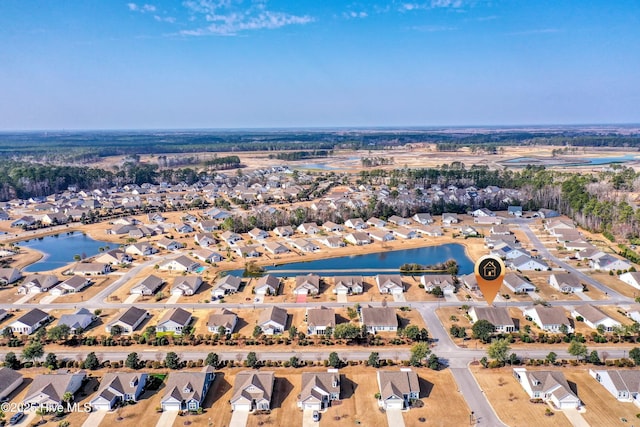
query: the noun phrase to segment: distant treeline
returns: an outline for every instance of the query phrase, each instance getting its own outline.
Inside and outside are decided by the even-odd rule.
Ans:
[[[204,152],[264,151],[302,151],[333,150],[337,148],[374,150],[414,143],[436,143],[439,150],[455,150],[463,146],[488,145],[495,147],[506,145],[538,145],[620,147],[640,147],[640,134],[612,134],[602,135],[586,130],[568,128],[561,130],[519,131],[477,130],[473,132],[459,132],[427,129],[406,131],[378,130],[294,131],[198,131],[78,132],[0,132],[0,157],[16,160],[28,158],[41,161],[61,161],[87,163],[102,157],[120,155]]]
[[[285,152],[281,152],[274,154],[269,154],[269,159],[275,159],[289,161],[294,161],[307,159],[314,158],[318,158],[327,157],[333,154],[333,150],[315,150],[311,151],[303,151]]]
[[[241,166],[241,162],[238,156],[232,155],[234,156],[216,157],[205,162],[205,166],[210,169],[217,170],[230,169],[237,168]]]

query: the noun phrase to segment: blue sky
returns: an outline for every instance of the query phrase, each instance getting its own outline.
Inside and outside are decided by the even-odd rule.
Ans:
[[[640,123],[640,0],[428,0],[424,1],[242,0],[135,1],[1,0],[0,5],[0,130],[301,127],[495,125],[537,124]]]

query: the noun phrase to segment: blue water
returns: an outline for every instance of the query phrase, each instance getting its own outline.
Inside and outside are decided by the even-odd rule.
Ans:
[[[274,267],[265,267],[268,273],[278,277],[305,274],[311,270],[322,276],[322,271],[327,271],[326,275],[340,275],[359,274],[369,276],[380,274],[393,274],[394,272],[384,270],[393,269],[399,274],[399,267],[406,263],[416,263],[424,265],[432,265],[454,259],[458,262],[459,274],[467,274],[473,272],[474,264],[467,256],[463,246],[459,244],[445,244],[443,245],[409,249],[343,257],[285,264]],[[242,270],[236,270],[229,273],[236,275],[242,275]],[[334,270],[345,270],[339,272]]]
[[[199,274],[200,274],[206,270],[206,267],[202,266],[199,267],[194,270],[194,271]]]
[[[70,232],[69,234],[65,233],[18,242],[18,246],[31,248],[39,251],[43,253],[44,257],[35,263],[28,266],[23,270],[27,272],[36,272],[52,270],[63,266],[75,261],[73,256],[78,255],[84,258],[98,254],[100,247],[108,247],[112,249],[116,248],[120,245],[116,243],[100,241],[95,240],[79,232]]]
[[[562,163],[563,158],[543,158],[521,157],[506,160],[502,163],[523,165],[530,164],[537,164],[543,162],[545,162],[550,165],[560,164],[564,166],[575,166],[596,165],[600,165],[614,163],[622,163],[635,160],[637,156],[633,154],[627,154],[622,156],[606,157],[592,157],[580,158],[581,162],[571,163]]]

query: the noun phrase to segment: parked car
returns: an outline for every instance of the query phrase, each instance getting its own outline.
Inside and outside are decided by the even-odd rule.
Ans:
[[[314,410],[312,416],[313,421],[315,422],[319,422],[320,418],[320,413],[316,410]]]
[[[24,417],[25,414],[23,412],[19,412],[15,414],[10,418],[9,424],[12,425],[18,424]]]

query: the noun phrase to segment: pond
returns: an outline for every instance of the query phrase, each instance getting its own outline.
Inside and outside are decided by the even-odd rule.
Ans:
[[[362,275],[371,276],[379,274],[388,274],[399,273],[399,266],[408,263],[415,263],[425,265],[432,265],[445,262],[450,259],[454,259],[458,262],[459,274],[473,273],[474,263],[466,254],[464,246],[459,244],[444,244],[444,245],[416,248],[359,255],[355,255],[304,262],[299,262],[270,267],[265,267],[268,273],[279,277],[306,274],[311,272],[321,275]],[[236,275],[242,275],[242,270],[236,270],[229,273]]]
[[[116,243],[107,242],[95,240],[85,234],[78,232],[69,232],[22,241],[16,243],[22,247],[27,247],[41,252],[44,256],[38,261],[23,269],[27,272],[35,272],[46,271],[56,269],[75,261],[74,256],[79,255],[83,258],[90,257],[99,253],[101,247],[105,248],[108,247],[112,249],[120,246]]]
[[[529,164],[533,165],[556,166],[577,166],[600,165],[618,163],[622,163],[636,160],[637,156],[633,154],[626,154],[621,156],[603,157],[588,157],[580,158],[560,157],[556,158],[552,157],[519,157],[506,160],[500,163],[521,166],[525,166]]]

